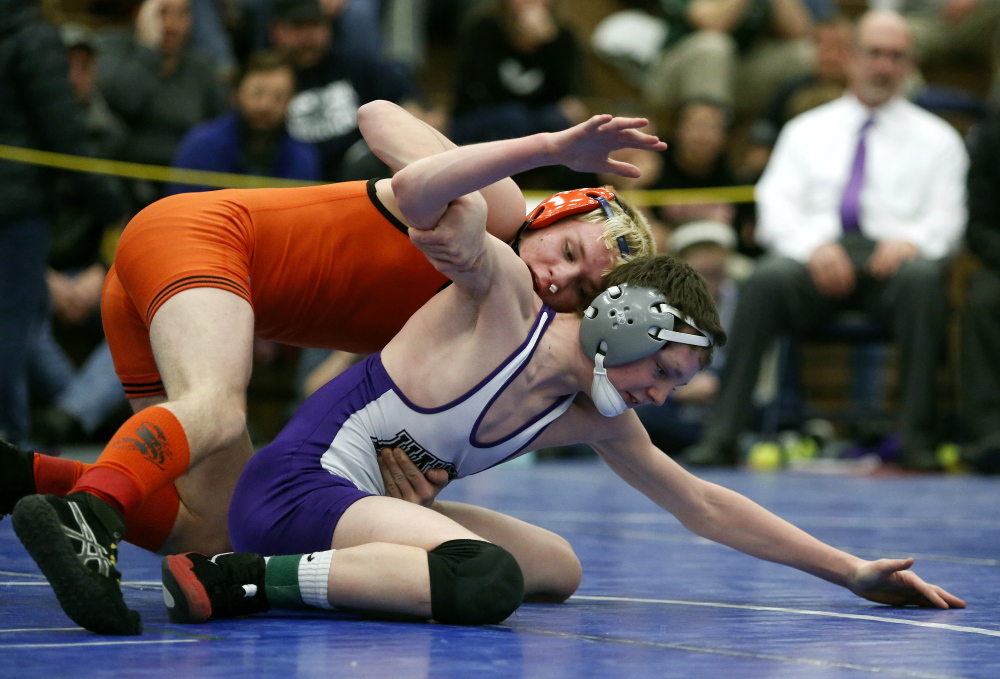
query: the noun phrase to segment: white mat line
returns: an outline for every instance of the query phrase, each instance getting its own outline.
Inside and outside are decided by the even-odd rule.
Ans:
[[[12,644],[0,644],[0,649],[27,648],[33,649],[44,648],[54,648],[96,646],[138,645],[161,644],[190,643],[201,641],[198,639],[164,639],[162,640],[124,641],[105,641],[85,642],[63,643],[34,643]]]
[[[24,581],[0,581],[0,586],[30,587],[45,586],[49,585],[48,581],[43,578],[38,580]],[[143,589],[156,588],[162,587],[162,581],[129,581],[120,583],[122,587]]]
[[[1000,637],[1000,630],[993,630],[981,628],[885,617],[860,614],[853,614],[778,607],[743,605],[707,602],[621,597],[573,595],[570,600],[593,601],[607,601],[705,607],[785,613],[862,620],[914,626],[966,633]]]
[[[836,661],[766,653],[699,646],[674,642],[660,642],[567,632],[513,627],[516,632],[538,635],[597,642],[621,644],[631,646],[669,649],[694,653],[760,660],[766,660],[806,665],[831,669],[845,669],[869,672],[882,675],[912,677],[923,679],[965,679],[952,675],[945,675],[920,671],[886,667],[868,666]]]
[[[0,570],[0,575],[7,576],[23,577],[36,579],[40,580],[44,580],[44,576],[38,573],[26,573],[11,571]]]

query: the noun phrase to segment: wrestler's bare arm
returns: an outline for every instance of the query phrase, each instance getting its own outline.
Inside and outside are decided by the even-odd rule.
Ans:
[[[358,110],[359,127],[371,150],[395,173],[417,160],[458,148],[455,144],[437,130],[414,116],[400,106],[386,100],[377,100],[364,105]],[[520,189],[512,179],[505,177],[479,190],[486,200],[489,210],[486,226],[488,232],[506,242],[511,240],[523,221],[526,208],[524,199]],[[379,190],[379,196],[384,205],[398,217],[402,218],[391,190]]]
[[[641,132],[648,122],[639,118],[614,118],[608,115],[598,115],[585,122],[563,131],[460,147],[415,161],[395,174],[392,180],[392,189],[400,209],[410,226],[420,229],[429,229],[435,226],[452,200],[524,171],[548,165],[561,164],[578,171],[593,172],[612,172],[626,176],[638,176],[639,170],[633,165],[609,159],[609,153],[620,148],[662,149],[666,146],[654,136]]]
[[[372,152],[395,173],[415,161],[457,147],[454,143],[434,128],[417,118],[401,107],[391,102],[383,100],[376,100],[363,105],[358,110],[358,123],[360,131]]]
[[[382,351],[382,363],[401,389],[415,402],[426,407],[441,405],[465,392],[485,376],[522,342],[541,303],[534,293],[530,274],[524,262],[508,246],[484,231],[486,202],[477,191],[454,199],[434,229],[424,231],[410,228],[410,238],[423,251],[431,263],[456,283],[431,299],[413,315]]]
[[[965,606],[963,601],[939,587],[926,583],[908,569],[913,560],[891,559],[866,561],[824,543],[787,522],[740,494],[692,475],[653,445],[634,412],[628,412],[616,418],[604,418],[597,413],[586,418],[592,422],[578,431],[591,431],[596,439],[591,444],[611,468],[628,483],[678,518],[685,527],[699,535],[759,558],[793,567],[849,589],[856,594],[873,601],[896,605],[917,605],[944,608]]]

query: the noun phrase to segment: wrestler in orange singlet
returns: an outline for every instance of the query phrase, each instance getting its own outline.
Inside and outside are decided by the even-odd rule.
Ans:
[[[15,531],[52,585],[65,611],[81,626],[100,633],[135,634],[142,630],[138,614],[126,608],[118,586],[117,545],[128,524],[130,540],[151,550],[221,552],[229,549],[225,518],[233,486],[253,451],[246,429],[246,396],[254,335],[292,344],[370,352],[382,347],[446,280],[404,236],[401,205],[407,205],[409,236],[443,263],[449,261],[450,231],[463,221],[461,196],[480,190],[488,205],[487,228],[492,235],[511,241],[524,219],[524,198],[509,176],[543,165],[562,164],[579,171],[639,175],[636,167],[607,157],[615,148],[663,149],[662,141],[640,131],[647,121],[599,116],[565,131],[460,148],[389,102],[373,102],[358,110],[362,131],[373,150],[395,171],[410,166],[405,178],[298,189],[223,191],[173,196],[139,212],[124,232],[102,301],[106,330],[117,368],[136,414],[122,425],[92,468],[35,455],[35,492],[19,501],[12,512]],[[635,220],[634,213],[617,204],[613,220],[581,214],[531,232],[520,248],[541,297],[554,308],[568,310],[590,300],[586,295],[602,288],[601,277],[624,253],[647,254],[652,248],[647,226],[613,230],[613,223]]]

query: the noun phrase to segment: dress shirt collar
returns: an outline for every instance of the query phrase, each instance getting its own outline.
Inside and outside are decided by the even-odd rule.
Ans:
[[[867,119],[872,118],[876,126],[879,120],[887,116],[891,116],[904,105],[905,99],[898,95],[893,97],[879,107],[871,108],[864,104],[851,92],[847,90],[842,97],[842,101],[851,113],[852,119],[856,117],[858,129]]]

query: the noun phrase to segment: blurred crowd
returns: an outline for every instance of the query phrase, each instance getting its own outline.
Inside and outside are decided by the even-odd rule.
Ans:
[[[891,417],[880,428],[864,417],[842,423],[820,438],[849,440],[851,454],[872,453],[912,470],[940,470],[942,442],[957,442],[967,470],[1000,473],[1000,263],[1000,130],[998,70],[1000,3],[983,0],[685,0],[114,0],[64,1],[0,0],[0,144],[163,166],[322,182],[366,179],[390,174],[360,136],[356,109],[372,99],[390,99],[462,145],[564,129],[597,113],[646,116],[669,146],[665,152],[622,151],[644,174],[636,180],[546,168],[517,178],[523,189],[554,190],[609,184],[622,191],[756,185],[755,203],[665,201],[643,208],[656,230],[658,249],[680,256],[704,275],[731,340],[710,366],[660,407],[646,406],[639,414],[656,444],[692,465],[740,465],[754,444],[784,431],[815,432],[804,405],[782,410],[789,400],[802,400],[797,348],[814,339],[846,342],[854,364],[867,360],[875,369],[851,371],[863,391],[880,394],[891,346],[898,374]],[[128,411],[100,327],[100,292],[118,234],[131,216],[162,196],[211,187],[63,171],[0,160],[0,438],[54,452],[67,443],[96,440]],[[262,366],[291,358],[299,363],[287,400],[295,403],[353,360],[259,343],[255,357]]]

